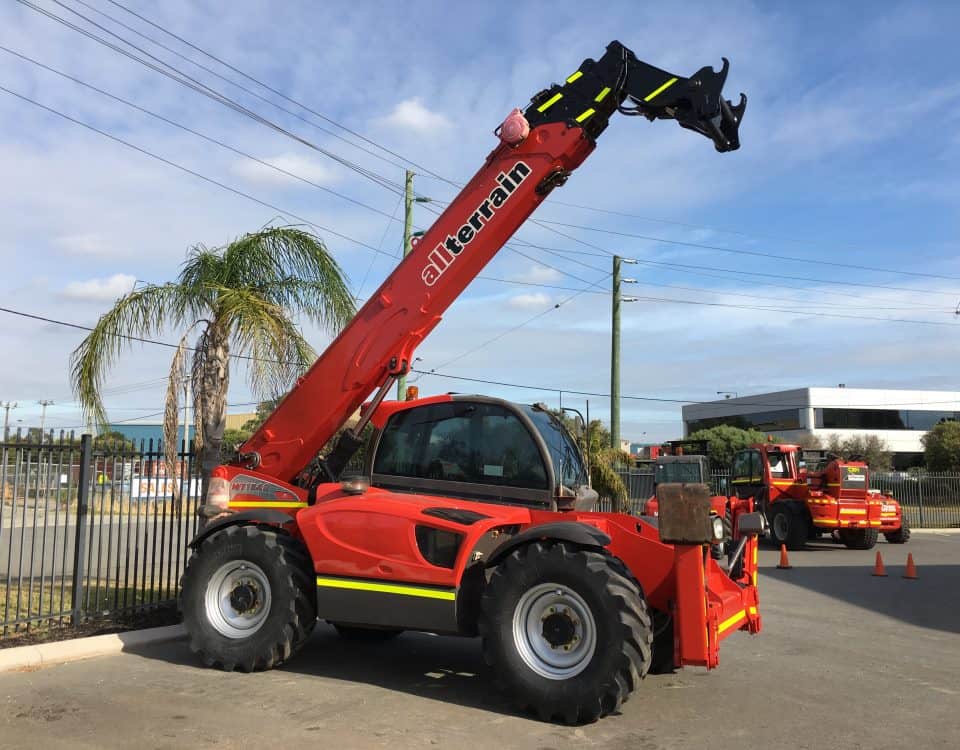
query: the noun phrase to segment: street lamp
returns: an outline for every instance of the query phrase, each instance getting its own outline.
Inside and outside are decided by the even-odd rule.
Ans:
[[[731,397],[736,398],[738,395],[738,393],[734,391],[717,391],[716,394],[719,395],[724,395],[726,399],[730,399]]]

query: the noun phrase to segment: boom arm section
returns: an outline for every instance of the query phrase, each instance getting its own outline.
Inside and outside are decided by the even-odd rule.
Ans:
[[[379,385],[384,396],[384,382],[407,371],[417,345],[435,328],[444,312],[555,187],[562,184],[593,150],[612,113],[642,114],[651,119],[675,119],[683,126],[709,136],[721,152],[738,148],[737,130],[746,100],[734,107],[719,96],[727,71],[727,61],[719,74],[706,67],[690,78],[681,78],[640,62],[620,42],[612,42],[600,61],[586,60],[566,83],[537,94],[523,116],[515,112],[499,131],[501,144],[490,153],[483,166],[289,393],[256,433],[241,447],[238,462],[264,473],[291,482]],[[347,451],[341,450],[335,463],[342,464]]]

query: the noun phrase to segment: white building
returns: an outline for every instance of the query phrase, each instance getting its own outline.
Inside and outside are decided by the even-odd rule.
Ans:
[[[831,435],[838,435],[842,440],[851,436],[875,435],[886,442],[894,454],[894,464],[898,469],[921,463],[923,450],[920,438],[932,427],[942,421],[960,420],[960,391],[934,391],[815,387],[738,397],[682,406],[682,415],[685,436],[699,429],[725,424],[760,430],[787,441],[794,441],[809,435],[818,436],[825,445]]]

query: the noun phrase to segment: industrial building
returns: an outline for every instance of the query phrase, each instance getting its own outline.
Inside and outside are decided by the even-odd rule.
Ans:
[[[825,445],[832,434],[844,439],[854,436],[874,435],[886,442],[893,455],[895,468],[902,469],[922,463],[923,448],[921,439],[926,432],[940,422],[960,420],[960,391],[940,391],[851,388],[841,386],[805,388],[735,397],[682,406],[682,415],[685,437],[700,429],[723,424],[757,429],[787,441],[798,441],[807,436],[817,436]]]

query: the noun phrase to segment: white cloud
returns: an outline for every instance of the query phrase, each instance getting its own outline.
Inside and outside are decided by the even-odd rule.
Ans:
[[[118,273],[106,278],[68,282],[63,291],[64,296],[74,300],[94,302],[110,302],[131,291],[136,281],[133,275]]]
[[[328,184],[336,181],[336,175],[333,170],[315,160],[291,153],[285,153],[272,158],[262,160],[278,169],[274,169],[249,159],[240,159],[232,165],[232,172],[251,183],[263,185],[304,184],[289,175],[277,170],[281,170],[318,184]]]
[[[508,301],[508,306],[519,309],[525,309],[544,308],[551,303],[551,298],[547,295],[543,293],[530,293],[526,294],[522,294],[511,297]]]
[[[431,111],[422,104],[420,97],[415,97],[400,102],[385,119],[388,124],[422,133],[429,133],[448,128],[451,124],[450,120],[443,114]]]

